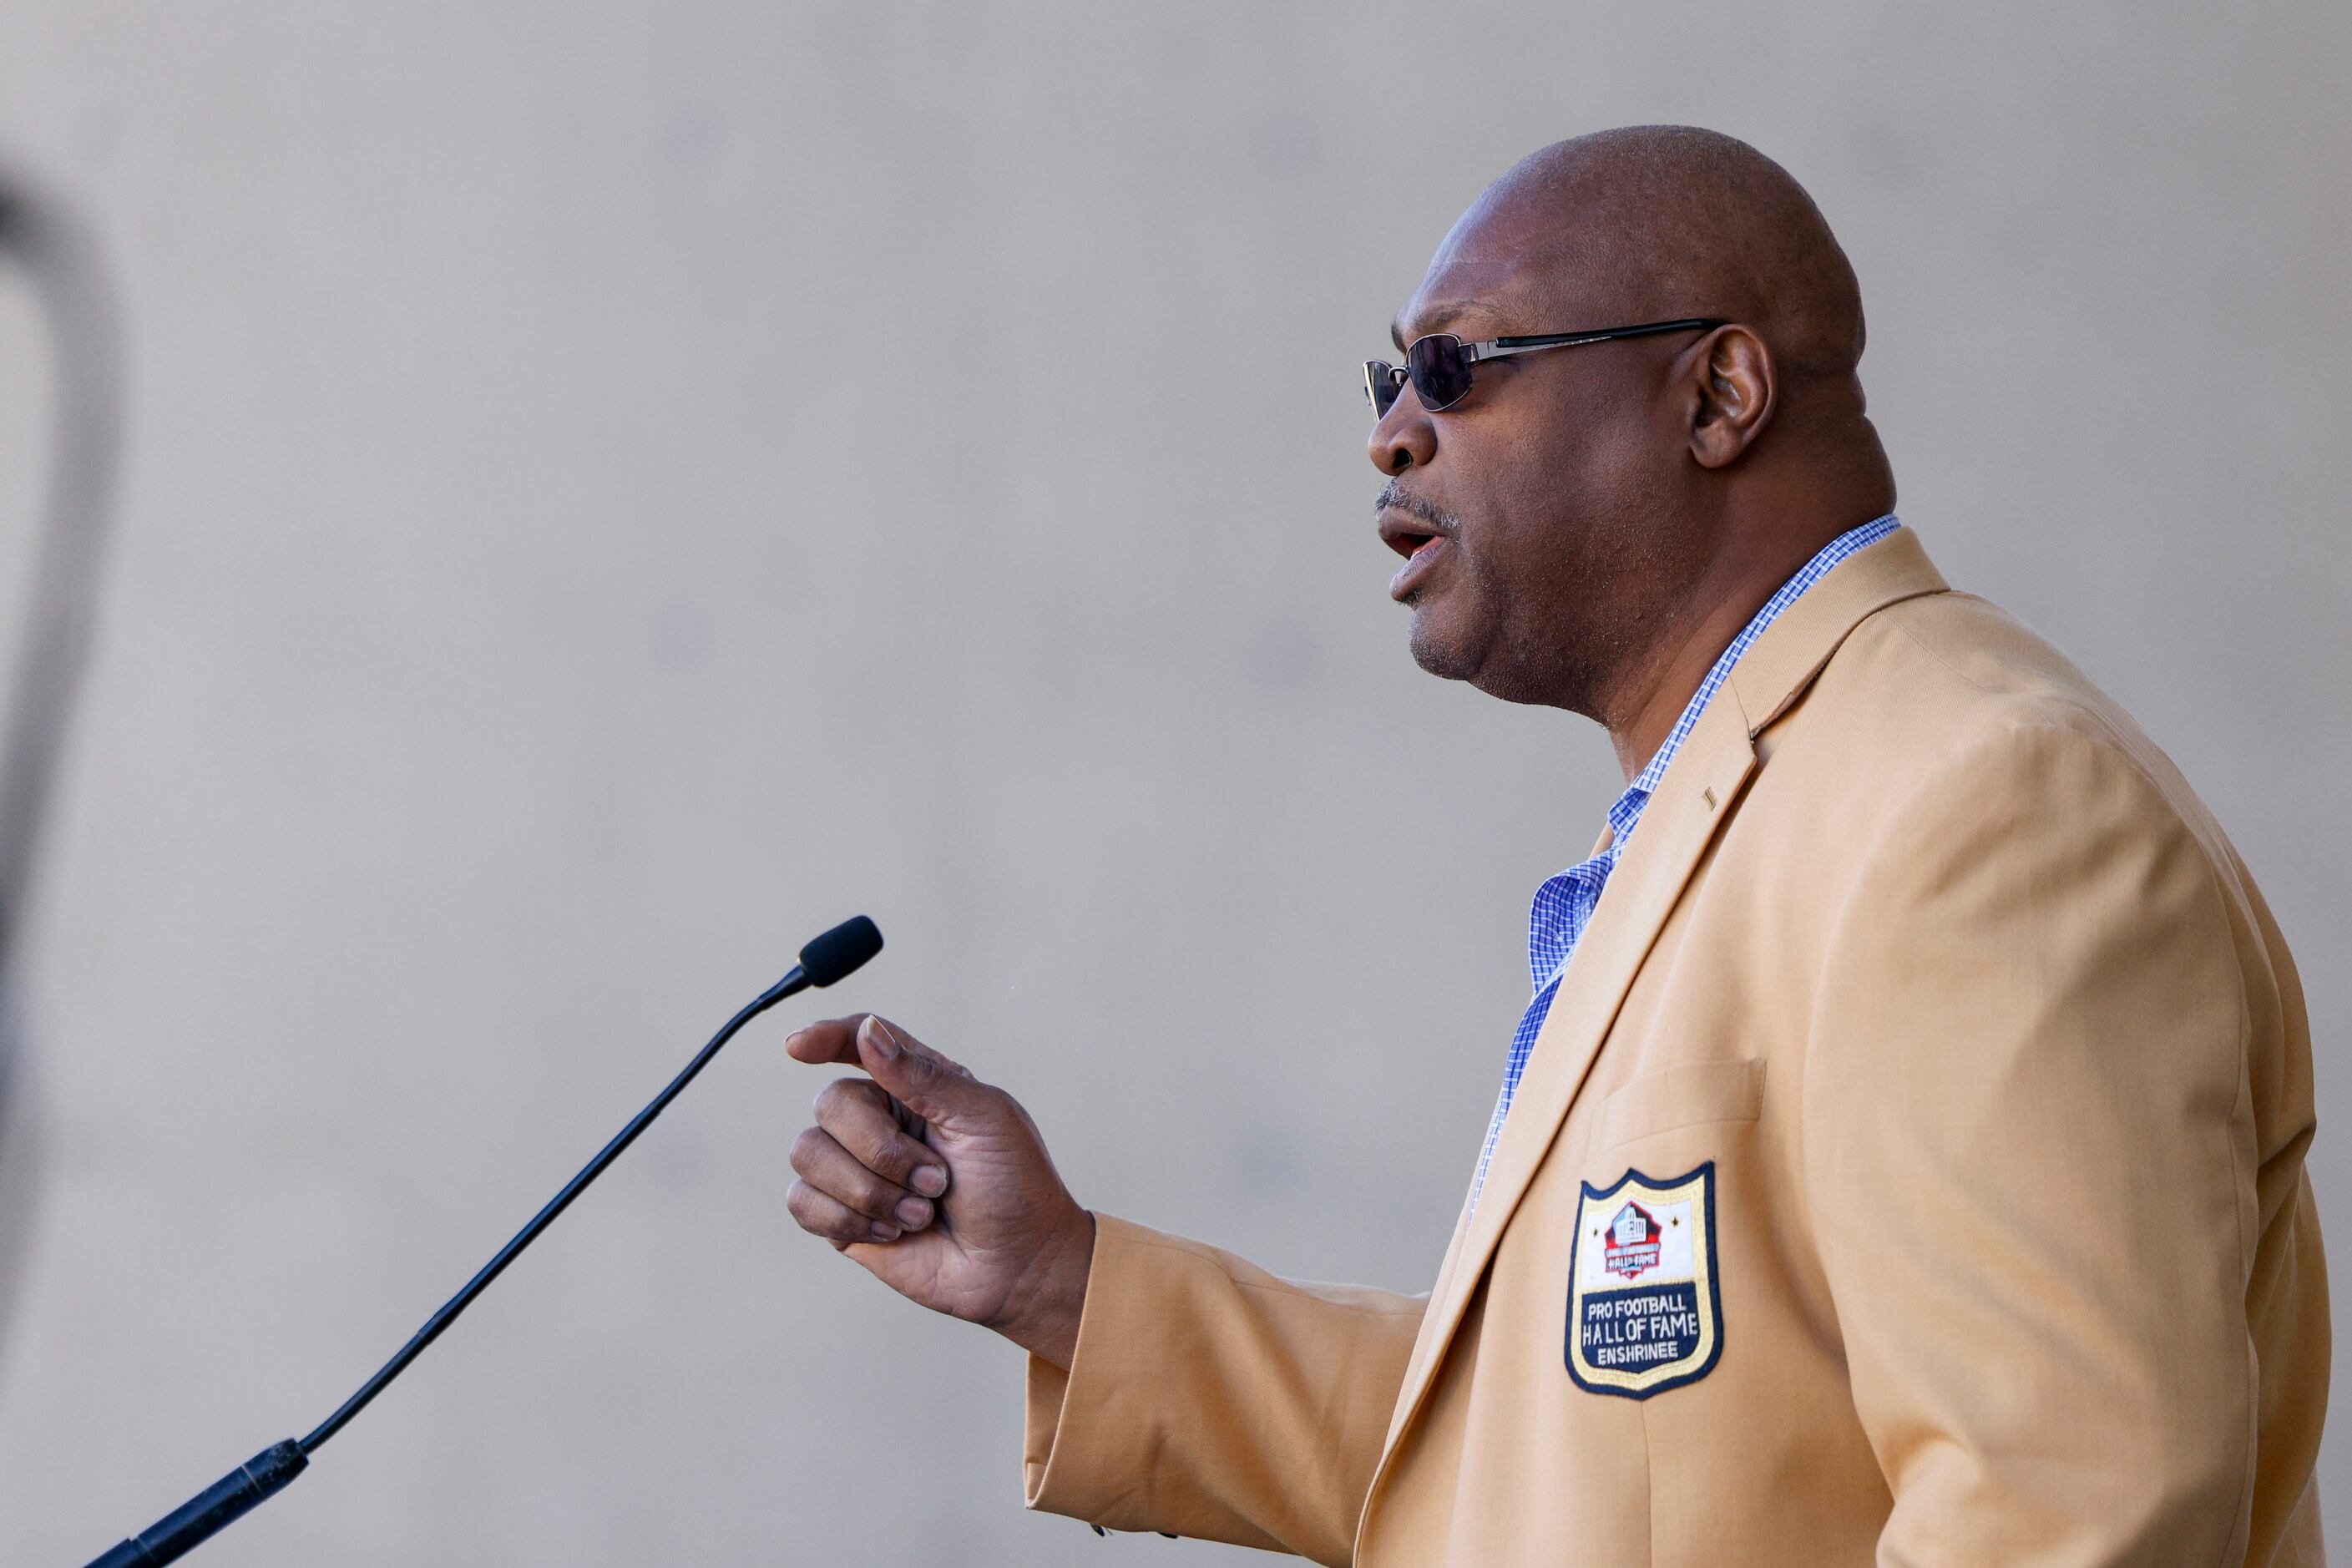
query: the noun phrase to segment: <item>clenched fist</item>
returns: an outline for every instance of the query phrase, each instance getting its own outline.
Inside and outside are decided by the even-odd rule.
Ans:
[[[1076,1203],[1059,1177],[1033,1121],[1014,1099],[874,1015],[861,1015],[814,1024],[788,1037],[785,1049],[802,1062],[856,1065],[868,1076],[835,1079],[815,1098],[816,1123],[797,1138],[790,1158],[797,1175],[787,1206],[801,1227],[829,1241],[898,1292],[928,1308],[993,1329],[1043,1359],[1067,1369],[1074,1355],[1094,1243],[1094,1216]]]

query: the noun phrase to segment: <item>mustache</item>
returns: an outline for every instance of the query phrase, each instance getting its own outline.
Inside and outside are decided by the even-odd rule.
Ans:
[[[1442,530],[1450,534],[1457,532],[1460,527],[1459,517],[1436,507],[1406,490],[1399,479],[1391,479],[1375,499],[1375,514],[1389,510],[1402,510],[1433,528]]]

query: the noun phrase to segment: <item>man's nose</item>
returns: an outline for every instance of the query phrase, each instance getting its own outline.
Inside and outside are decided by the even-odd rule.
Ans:
[[[1430,416],[1424,412],[1412,387],[1408,383],[1376,425],[1368,442],[1368,456],[1376,468],[1388,476],[1397,475],[1414,466],[1426,466],[1434,458],[1435,430]]]

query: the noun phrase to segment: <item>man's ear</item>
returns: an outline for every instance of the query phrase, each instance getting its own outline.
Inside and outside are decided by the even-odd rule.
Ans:
[[[1777,371],[1768,346],[1751,329],[1734,323],[1718,328],[1695,347],[1696,361],[1690,367],[1692,394],[1689,440],[1691,453],[1702,468],[1716,469],[1728,467],[1759,437],[1776,404]]]

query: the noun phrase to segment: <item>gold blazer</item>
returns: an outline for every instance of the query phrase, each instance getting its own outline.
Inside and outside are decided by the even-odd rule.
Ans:
[[[1564,978],[1503,1131],[1483,1196],[1463,1217],[1428,1297],[1282,1281],[1220,1250],[1103,1215],[1074,1366],[1029,1365],[1027,1502],[1123,1531],[1160,1530],[1382,1568],[2319,1563],[2315,1480],[2331,1349],[2321,1233],[2303,1161],[2315,1126],[2308,1026],[2292,959],[2243,864],[2173,764],[2077,668],[1998,608],[1948,588],[1909,528],[1845,561],[1785,613],[1738,663],[1667,773]]]

